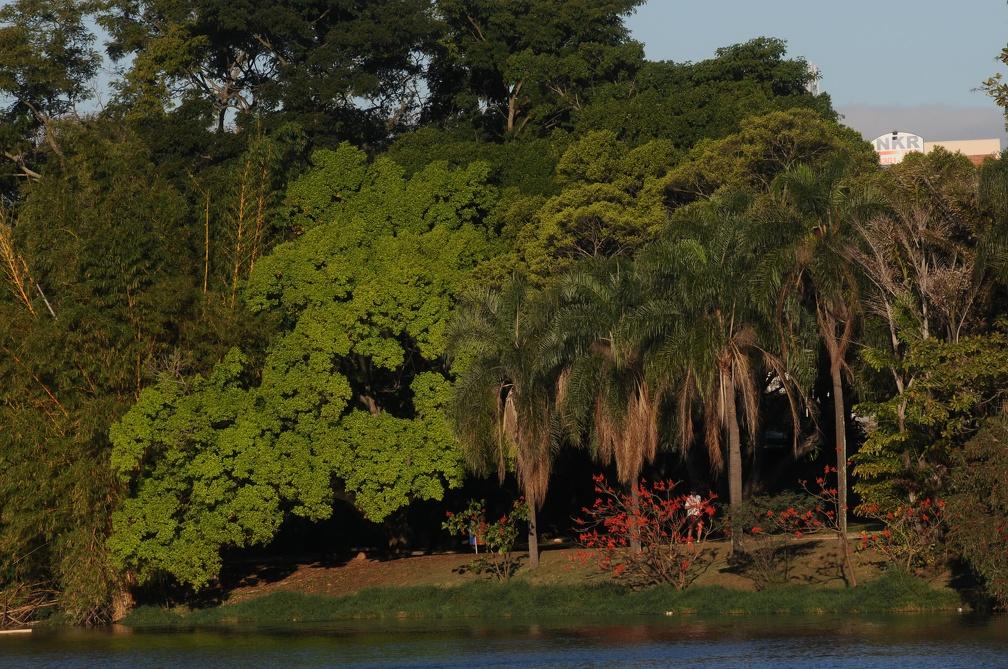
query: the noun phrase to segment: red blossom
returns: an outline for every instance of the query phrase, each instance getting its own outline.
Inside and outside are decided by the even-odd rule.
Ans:
[[[702,519],[715,517],[714,494],[702,499],[699,495],[675,495],[676,482],[660,481],[650,484],[643,480],[638,483],[636,504],[631,500],[629,492],[615,489],[599,474],[593,477],[599,495],[590,508],[582,508],[583,517],[576,520],[577,526],[583,529],[578,539],[581,545],[596,552],[598,566],[633,585],[666,581],[684,589],[699,574],[702,566],[708,564],[714,554],[703,547],[713,524]],[[643,546],[661,548],[637,553],[626,553],[632,535]]]

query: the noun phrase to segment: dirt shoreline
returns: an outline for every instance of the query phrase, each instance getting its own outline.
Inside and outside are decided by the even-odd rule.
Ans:
[[[249,565],[245,573],[235,575],[227,587],[223,603],[238,603],[276,592],[292,592],[339,597],[354,594],[364,589],[380,587],[387,588],[422,586],[452,587],[492,577],[473,573],[465,568],[477,557],[472,552],[450,552],[391,558],[373,558],[363,553],[343,559],[303,559],[285,563]],[[533,571],[525,567],[526,554],[517,552],[523,563],[514,578],[534,585],[560,585],[604,582],[610,580],[580,548],[555,544],[542,547],[540,568]],[[815,537],[793,542],[796,554],[791,567],[791,582],[828,588],[845,586],[840,570],[839,549],[835,539]],[[752,580],[728,568],[727,559],[730,547],[727,542],[710,542],[717,556],[710,568],[696,580],[695,585],[721,586],[741,590],[755,590]],[[858,582],[864,582],[879,575],[885,566],[877,554],[865,552],[854,555]],[[938,575],[928,581],[939,588],[948,584],[947,575]]]

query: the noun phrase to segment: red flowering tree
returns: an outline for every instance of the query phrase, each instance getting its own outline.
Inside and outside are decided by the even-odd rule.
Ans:
[[[947,528],[945,517],[945,502],[940,499],[925,498],[914,502],[906,502],[897,506],[891,511],[881,513],[875,504],[862,505],[860,512],[883,523],[884,527],[880,532],[872,533],[862,532],[859,550],[873,549],[881,555],[887,564],[899,566],[909,572],[930,573],[945,563],[947,556],[945,537]]]
[[[814,486],[804,479],[800,481],[802,488],[812,501],[819,526],[822,530],[833,533],[837,538],[840,549],[841,559],[839,567],[846,583],[851,587],[858,586],[854,567],[853,550],[848,534],[844,514],[841,510],[841,500],[837,483],[838,472],[837,467],[828,465],[824,467],[822,476],[816,477]]]
[[[596,497],[594,505],[582,509],[582,516],[575,521],[579,529],[578,541],[604,570],[635,588],[669,582],[682,591],[693,583],[711,564],[715,555],[707,541],[715,527],[715,496],[676,494],[674,481],[640,482],[637,486],[636,505],[632,495],[615,489],[600,474],[594,477]],[[640,542],[640,551],[630,550],[631,537]]]

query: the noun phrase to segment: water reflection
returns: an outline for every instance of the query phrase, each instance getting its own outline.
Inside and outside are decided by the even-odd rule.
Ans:
[[[859,618],[810,616],[796,617],[705,619],[686,617],[630,621],[619,624],[603,621],[480,622],[406,621],[331,626],[327,625],[257,629],[237,628],[182,632],[135,631],[119,626],[101,630],[39,631],[32,635],[0,639],[0,667],[24,669],[74,669],[87,667],[191,669],[207,667],[298,668],[347,667],[359,669],[458,667],[520,667],[524,669],[582,667],[823,667],[976,668],[1008,666],[1008,620],[1002,618],[903,616]]]

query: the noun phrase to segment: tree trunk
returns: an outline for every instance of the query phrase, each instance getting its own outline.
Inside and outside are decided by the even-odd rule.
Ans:
[[[846,536],[847,532],[847,457],[846,434],[846,421],[841,373],[839,361],[832,361],[831,366],[831,371],[835,424],[835,439],[837,470],[838,512],[838,525],[842,533]]]
[[[538,535],[537,532],[537,513],[536,508],[530,498],[527,503],[528,513],[528,542],[529,564],[530,569],[537,569],[539,565]]]
[[[400,509],[388,516],[383,523],[383,530],[385,532],[388,552],[393,555],[403,555],[408,554],[412,542],[411,540],[412,528],[409,522],[405,509]]]
[[[640,528],[638,523],[640,518],[640,501],[638,483],[639,482],[635,481],[631,483],[631,513],[629,537],[631,551],[635,554],[641,554]]]
[[[728,434],[728,458],[729,500],[730,506],[734,511],[742,501],[743,484],[742,479],[742,463],[740,437],[740,431],[737,416],[735,389],[729,377],[726,384],[726,418]]]
[[[515,124],[519,110],[519,94],[523,84],[523,80],[518,80],[511,90],[508,99],[508,108],[506,122],[506,133],[510,135],[515,132]]]
[[[374,397],[363,393],[359,395],[359,399],[372,416],[376,416],[381,413],[381,409]]]
[[[831,372],[835,420],[835,435],[837,466],[837,523],[840,547],[842,552],[844,573],[845,579],[850,587],[857,587],[857,583],[848,535],[847,518],[848,507],[847,498],[847,457],[846,434],[846,419],[840,361],[831,361]]]
[[[740,437],[735,394],[735,387],[730,374],[726,373],[723,378],[722,387],[725,394],[725,417],[728,434],[728,465],[730,513],[734,517],[742,502],[742,463]],[[732,547],[733,553],[738,547],[741,528],[733,528],[732,535]]]
[[[842,375],[846,352],[852,338],[854,323],[853,314],[841,304],[817,305],[817,316],[823,340],[829,353],[833,400],[837,482],[837,510],[836,527],[843,558],[843,572],[848,585],[856,588],[856,582],[848,537],[847,516],[848,511],[847,492],[847,465],[846,416]],[[897,345],[895,330],[892,330],[894,351]],[[838,336],[837,327],[842,324],[842,331]]]

